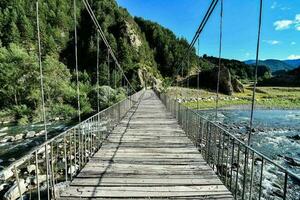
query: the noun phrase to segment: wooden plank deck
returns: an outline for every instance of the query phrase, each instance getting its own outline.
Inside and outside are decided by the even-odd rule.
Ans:
[[[205,162],[190,140],[186,137],[184,132],[180,127],[177,122],[166,109],[154,92],[149,90],[145,92],[141,102],[134,108],[126,116],[110,135],[103,146],[87,164],[70,185],[61,195],[60,199],[66,200],[85,199],[104,199],[108,198],[137,199],[165,198],[178,199],[232,199],[232,195],[221,182],[210,167]]]

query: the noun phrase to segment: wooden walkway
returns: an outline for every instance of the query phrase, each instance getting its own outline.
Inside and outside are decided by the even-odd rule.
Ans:
[[[210,167],[205,162],[190,140],[186,137],[184,132],[180,127],[177,122],[166,109],[153,91],[147,90],[141,101],[136,107],[132,109],[110,135],[103,146],[87,164],[75,179],[71,182],[71,186],[66,189],[61,195],[61,199],[65,200],[86,199],[103,199],[108,198],[137,199],[167,198],[174,199],[232,199],[231,193],[227,189],[221,182]]]

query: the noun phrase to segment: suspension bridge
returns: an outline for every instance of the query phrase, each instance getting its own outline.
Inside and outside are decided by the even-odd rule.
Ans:
[[[63,200],[88,199],[159,199],[163,198],[180,199],[299,199],[300,178],[294,174],[251,147],[251,132],[246,143],[225,129],[217,122],[208,120],[195,111],[184,106],[174,97],[170,97],[160,91],[143,89],[139,91],[135,91],[125,74],[101,28],[94,13],[87,0],[82,0],[98,32],[98,44],[101,37],[107,48],[108,58],[111,58],[121,73],[129,89],[127,98],[100,112],[98,100],[98,113],[81,122],[80,109],[80,93],[78,83],[78,64],[77,49],[76,12],[76,1],[74,0],[75,46],[76,70],[77,74],[78,124],[53,138],[47,138],[47,127],[45,107],[43,102],[43,117],[45,125],[45,142],[37,147],[5,169],[1,175],[1,180],[10,187],[3,195],[2,199],[59,199]],[[217,4],[221,2],[220,25],[219,72],[221,64],[223,1],[213,0],[190,45],[186,58],[195,44]],[[264,186],[264,181],[271,168],[276,180],[271,189]],[[39,27],[38,34],[42,99],[44,103],[43,84],[43,69],[41,63],[41,51]],[[262,9],[262,0],[260,0],[260,10],[257,47],[256,70],[258,63]],[[255,91],[255,82],[253,92],[253,97],[250,124],[252,126]],[[99,63],[97,58],[97,84],[99,84]],[[37,2],[37,25],[39,25],[38,8]],[[215,94],[218,97],[219,80]],[[216,117],[218,110],[218,101],[216,101]],[[178,75],[184,65],[177,69]],[[99,44],[96,56],[99,57]],[[97,95],[99,99],[99,90]]]

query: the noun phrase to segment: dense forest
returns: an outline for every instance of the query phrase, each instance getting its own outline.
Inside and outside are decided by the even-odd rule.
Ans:
[[[16,120],[22,124],[40,121],[41,100],[39,68],[38,64],[37,47],[36,4],[32,1],[18,0],[0,1],[0,111],[0,120]],[[139,89],[142,80],[146,84],[150,85],[166,76],[171,76],[174,71],[173,64],[181,61],[181,56],[189,44],[186,40],[177,38],[172,32],[163,28],[156,23],[154,27],[150,27],[151,23],[138,18],[134,19],[125,9],[119,7],[115,1],[107,0],[93,1],[91,5],[106,36],[122,67],[135,89]],[[49,0],[40,0],[39,5],[39,13],[42,49],[42,63],[44,70],[46,106],[49,120],[59,117],[64,118],[75,117],[77,105],[76,100],[76,87],[74,43],[74,23],[73,2],[69,1]],[[81,1],[77,1],[78,56],[79,60],[80,101],[83,114],[90,114],[96,110],[96,73],[97,35],[95,27]],[[110,57],[104,44],[100,39],[100,91],[102,99],[100,98],[102,109],[125,97],[129,91],[119,71]],[[198,58],[194,54],[194,59]]]
[[[165,80],[174,79],[178,66],[183,66],[183,79],[198,72],[213,69],[217,63],[217,58],[205,56],[198,57],[194,48],[190,53],[188,59],[184,59],[189,45],[186,39],[177,37],[173,32],[156,23],[137,17],[133,18],[124,8],[119,7],[114,0],[100,0],[91,2],[91,6],[103,31],[124,71],[136,91],[143,85],[164,85]],[[17,121],[21,124],[40,121],[41,99],[39,67],[37,53],[37,40],[36,7],[35,2],[23,0],[2,0],[0,4],[0,115],[1,121]],[[76,117],[77,102],[76,95],[76,83],[74,42],[74,17],[72,1],[52,0],[40,0],[39,5],[39,13],[42,49],[42,64],[44,71],[46,107],[49,120],[56,118],[66,119]],[[79,77],[80,93],[80,101],[83,115],[88,115],[96,111],[97,103],[96,92],[99,87],[101,95],[101,110],[125,97],[131,92],[123,79],[120,71],[110,57],[104,42],[100,40],[99,70],[100,86],[96,86],[97,41],[98,35],[95,27],[81,1],[77,1],[77,18]],[[222,64],[228,68],[233,76],[239,79],[253,79],[253,68],[240,62],[223,59]],[[268,69],[262,69],[261,76],[268,76]]]

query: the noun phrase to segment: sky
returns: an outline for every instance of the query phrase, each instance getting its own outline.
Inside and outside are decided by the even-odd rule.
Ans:
[[[300,59],[300,0],[264,0],[262,24],[261,45],[259,59],[278,59],[282,60],[289,59]],[[179,37],[185,37],[190,43],[201,21],[212,0],[117,0],[118,4],[128,10],[131,15],[142,17],[149,20],[154,21],[173,31]],[[224,0],[223,37],[222,57],[233,59],[244,60],[255,59],[258,27],[259,0]],[[200,55],[204,54],[218,56],[219,44],[220,2],[213,13],[200,37],[199,46]]]

